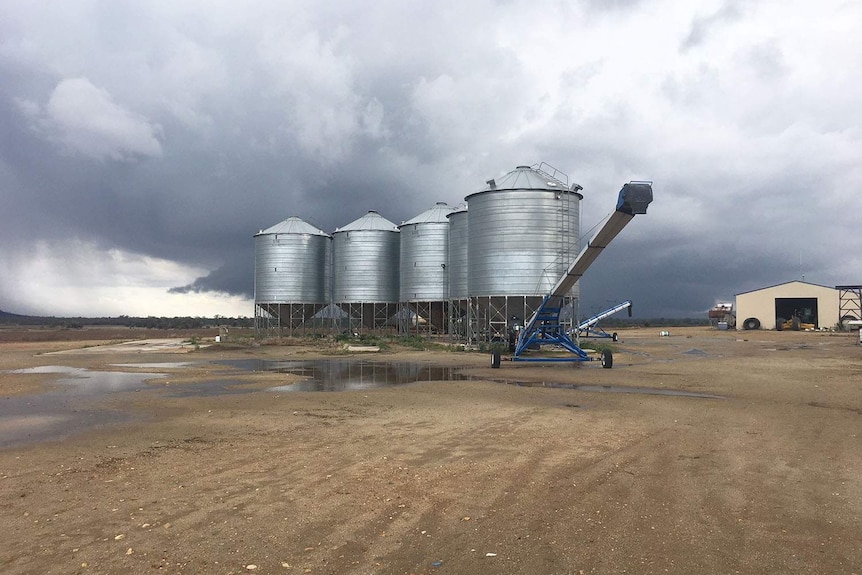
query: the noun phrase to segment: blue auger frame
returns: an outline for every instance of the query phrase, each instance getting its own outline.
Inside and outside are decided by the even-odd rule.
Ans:
[[[524,328],[519,335],[512,361],[537,362],[576,362],[591,361],[595,359],[589,355],[572,340],[560,319],[563,297],[547,295],[529,323]],[[546,357],[523,357],[522,352],[538,345],[557,345],[571,352],[570,356],[550,358]]]
[[[560,320],[562,298],[546,295],[533,319],[520,334],[512,360],[517,361],[550,362],[568,362],[591,361],[598,359],[590,356],[573,340]],[[572,333],[580,334],[584,332],[597,334],[594,337],[614,338],[598,326],[597,322],[627,308],[631,309],[632,302],[627,300],[584,321],[573,329]],[[538,345],[559,345],[574,355],[557,358],[537,357],[532,358],[520,356],[523,352]]]
[[[632,314],[632,304],[631,300],[626,300],[583,321],[578,325],[574,327],[572,331],[576,333],[581,337],[592,337],[612,339],[616,341],[617,336],[616,331],[612,334],[607,333],[599,324],[600,321],[625,309],[629,310],[629,318]]]
[[[596,324],[596,325],[578,331],[579,337],[590,338],[595,338],[614,339],[614,334],[609,333],[603,329],[600,325]]]

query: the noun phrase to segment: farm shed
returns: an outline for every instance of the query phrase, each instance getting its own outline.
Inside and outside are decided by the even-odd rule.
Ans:
[[[795,324],[812,324],[816,328],[833,328],[839,323],[839,292],[836,288],[800,281],[789,282],[742,293],[736,295],[736,307],[737,329],[774,329],[782,323],[798,318]]]

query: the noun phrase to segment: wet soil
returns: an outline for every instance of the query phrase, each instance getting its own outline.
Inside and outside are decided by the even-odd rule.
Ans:
[[[772,332],[721,332],[691,327],[661,338],[658,330],[620,331],[613,367],[505,363],[496,371],[482,354],[440,351],[397,351],[374,355],[372,360],[454,368],[472,378],[464,381],[433,381],[323,393],[271,389],[305,380],[298,374],[248,371],[217,362],[241,360],[282,362],[330,359],[337,349],[307,345],[245,347],[214,346],[185,353],[83,351],[59,356],[45,352],[82,348],[92,342],[37,341],[0,343],[0,371],[57,365],[88,370],[167,374],[144,382],[147,389],[108,392],[87,408],[95,414],[132,413],[132,419],[102,421],[58,439],[0,448],[0,572],[5,573],[577,573],[860,573],[862,559],[862,349],[855,334]],[[21,401],[62,392],[63,384],[51,373],[1,373],[0,398]],[[677,391],[721,397],[716,399],[669,394],[605,392],[611,388]],[[214,381],[235,393],[196,393],[193,388]],[[192,365],[147,367],[189,361]]]

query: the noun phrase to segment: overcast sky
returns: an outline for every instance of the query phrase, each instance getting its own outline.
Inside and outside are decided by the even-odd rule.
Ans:
[[[548,162],[584,187],[583,232],[612,210],[621,184],[632,179],[653,180],[655,198],[648,215],[636,217],[582,279],[582,312],[632,298],[636,317],[702,316],[706,309],[740,292],[797,279],[828,285],[862,283],[862,2],[853,1],[479,0],[439,3],[386,0],[352,3],[341,0],[148,0],[60,0],[54,1],[4,0],[0,10],[0,310],[49,315],[253,315],[253,234],[293,215],[331,231],[374,209],[398,224],[443,201],[455,205],[516,165]]]

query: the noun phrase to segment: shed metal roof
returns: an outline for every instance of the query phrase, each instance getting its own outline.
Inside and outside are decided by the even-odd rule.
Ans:
[[[795,283],[804,285],[809,286],[830,289],[838,289],[831,286],[827,286],[819,284],[797,280],[791,280],[793,281],[785,282],[742,292],[735,294],[737,296],[757,292]]]

